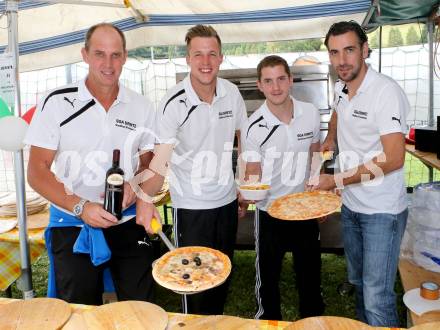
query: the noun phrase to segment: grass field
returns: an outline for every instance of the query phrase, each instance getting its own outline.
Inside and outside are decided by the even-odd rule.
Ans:
[[[236,251],[234,262],[230,291],[225,309],[225,314],[252,318],[255,311],[254,291],[255,271],[255,251]],[[343,296],[338,291],[338,286],[346,280],[345,257],[331,254],[322,254],[322,290],[326,306],[325,314],[355,318],[354,303],[354,295]],[[283,320],[298,320],[298,298],[295,288],[295,282],[291,254],[284,258],[283,269],[280,284],[280,288],[282,295],[282,306]],[[407,155],[405,167],[407,186],[413,186],[418,183],[428,181],[428,169],[414,157]],[[48,260],[45,254],[33,265],[33,280],[36,296],[41,297],[46,295]],[[156,293],[156,302],[166,310],[172,312],[180,312],[180,296],[165,289],[158,287]],[[406,310],[402,300],[402,287],[398,279],[396,286],[399,313],[402,327],[405,323]],[[21,299],[21,293],[14,284],[12,288],[13,297]],[[434,178],[440,181],[440,172],[435,170]],[[3,292],[0,296],[6,296]]]

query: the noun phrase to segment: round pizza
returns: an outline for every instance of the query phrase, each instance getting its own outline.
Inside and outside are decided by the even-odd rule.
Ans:
[[[181,247],[166,253],[153,264],[153,276],[157,283],[164,287],[174,291],[185,293],[192,292],[200,292],[212,288],[221,284],[226,280],[231,271],[231,263],[228,256],[217,250],[211,248],[198,246],[192,246],[188,247]]]
[[[269,207],[268,212],[272,217],[283,220],[307,220],[321,217],[336,212],[341,206],[341,198],[337,195],[330,192],[316,190],[318,191],[310,191],[291,194],[276,199]]]

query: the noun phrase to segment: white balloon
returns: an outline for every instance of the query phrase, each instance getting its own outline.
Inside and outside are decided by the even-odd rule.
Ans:
[[[8,116],[0,118],[0,149],[8,151],[16,151],[21,150],[24,146],[23,142],[28,126],[27,122],[23,119],[19,117],[13,116]]]

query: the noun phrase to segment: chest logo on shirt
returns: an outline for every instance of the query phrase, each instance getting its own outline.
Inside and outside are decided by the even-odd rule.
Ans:
[[[131,130],[136,130],[136,124],[125,120],[117,119],[116,118],[116,122],[115,126]]]
[[[228,117],[233,117],[233,115],[232,110],[228,110],[230,111],[225,111],[219,112],[219,119],[230,118]]]
[[[368,115],[368,112],[358,110],[354,110],[352,114],[353,117],[364,119],[367,119]]]
[[[72,106],[73,109],[74,107],[74,101],[75,103],[76,99],[71,100],[66,97],[62,98]]]
[[[266,124],[260,124],[257,126],[264,128],[269,129],[268,124],[267,126],[267,122]]]
[[[298,132],[297,137],[298,141],[302,140],[311,139],[313,136],[313,131],[309,131],[311,132],[299,133]]]

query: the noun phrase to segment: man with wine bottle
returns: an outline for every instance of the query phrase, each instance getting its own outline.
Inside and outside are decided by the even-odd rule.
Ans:
[[[217,77],[223,58],[220,38],[212,26],[198,25],[189,29],[186,35],[187,51],[186,61],[190,68],[190,74],[181,82],[169,90],[159,105],[157,116],[157,131],[159,143],[155,157],[150,164],[151,171],[144,174],[149,179],[142,184],[143,191],[153,197],[163,184],[166,167],[164,163],[171,158],[169,166],[170,188],[173,211],[174,239],[178,247],[194,245],[210,247],[222,251],[232,259],[235,243],[238,219],[238,203],[232,168],[232,151],[235,135],[239,136],[239,131],[246,119],[246,111],[244,102],[236,86],[226,80]],[[222,314],[227,293],[228,283],[199,294],[183,296],[182,306],[184,312],[202,314]],[[151,219],[157,212],[153,204],[138,199],[137,220],[147,231],[151,232]]]
[[[50,263],[48,296],[58,297],[72,303],[80,303],[97,305],[102,304],[103,274],[110,270],[118,300],[151,300],[153,282],[151,274],[151,265],[153,258],[153,250],[143,227],[135,224],[135,207],[136,195],[126,181],[133,177],[136,170],[141,171],[149,166],[154,145],[154,135],[147,132],[154,125],[155,113],[153,106],[146,98],[126,88],[118,82],[127,57],[126,42],[122,31],[110,24],[103,23],[91,27],[86,34],[85,45],[81,52],[84,60],[89,66],[88,74],[85,79],[49,92],[39,104],[25,140],[31,147],[28,169],[28,181],[32,188],[51,202],[49,226],[45,234]],[[104,191],[106,199],[104,208],[102,202]],[[125,210],[121,213],[121,202]]]

